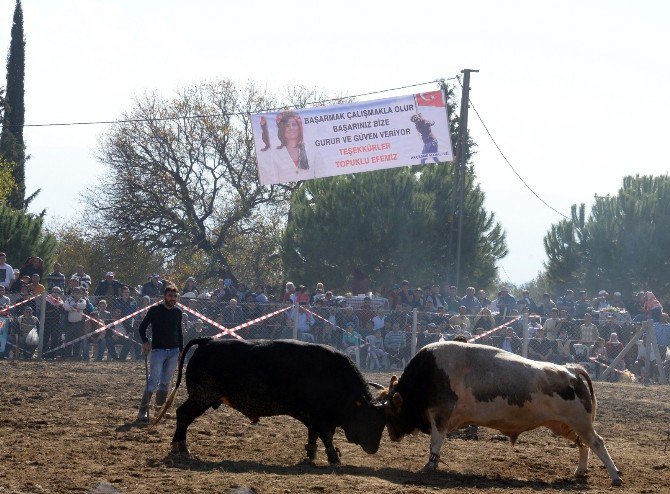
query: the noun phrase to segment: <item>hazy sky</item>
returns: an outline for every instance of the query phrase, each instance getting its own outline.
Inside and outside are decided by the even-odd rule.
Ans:
[[[23,0],[26,41],[26,123],[114,119],[131,106],[133,96],[149,90],[169,96],[176,88],[204,79],[227,78],[242,82],[253,79],[276,91],[293,83],[319,87],[330,94],[354,94],[453,76],[465,67],[481,70],[472,76],[471,97],[492,133],[521,176],[552,206],[568,215],[571,203],[592,203],[594,194],[616,194],[623,176],[630,173],[665,174],[669,168],[665,146],[670,110],[670,66],[668,62],[670,2],[569,1],[559,2],[520,1],[418,2],[371,1],[305,2],[138,1],[110,0]],[[472,112],[469,127],[479,147],[474,160],[478,179],[487,196],[486,205],[505,226],[510,253],[501,263],[501,277],[519,284],[536,276],[545,258],[541,240],[552,223],[561,219],[526,190],[500,157]],[[71,218],[83,214],[79,194],[98,179],[102,168],[93,155],[104,126],[57,128],[26,128],[25,135],[30,159],[27,170],[27,193],[43,188],[32,210],[47,208],[50,217]],[[14,0],[0,0],[0,50],[8,50]]]

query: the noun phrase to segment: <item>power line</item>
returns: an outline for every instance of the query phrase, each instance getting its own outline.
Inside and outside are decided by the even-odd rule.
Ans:
[[[564,218],[570,220],[571,218],[565,215],[550,205],[536,193],[520,175],[513,166],[505,155],[487,127],[472,101],[470,98],[469,103],[488,135],[500,154],[511,169],[518,178],[531,193],[546,206]],[[455,76],[461,86],[462,85],[459,77]]]
[[[192,115],[188,115],[154,118],[120,119],[110,120],[68,122],[60,122],[29,124],[25,124],[24,127],[56,127],[73,126],[96,125],[127,123],[154,122],[187,119],[210,118],[216,117],[249,115],[251,112],[233,112],[229,113],[223,113]],[[305,103],[305,106],[312,106],[321,105],[325,103],[340,101],[348,99],[378,94],[446,81],[456,79],[456,77],[451,77],[446,79],[440,79],[397,87],[340,97]],[[281,107],[264,109],[259,109],[253,113],[260,113],[284,110],[290,108],[302,108],[298,105],[286,105]]]

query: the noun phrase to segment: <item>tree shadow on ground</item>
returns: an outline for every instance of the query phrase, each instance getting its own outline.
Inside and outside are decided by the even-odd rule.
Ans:
[[[232,473],[257,473],[293,476],[309,474],[314,475],[326,475],[339,474],[363,477],[375,477],[398,485],[421,486],[431,488],[455,488],[462,487],[484,489],[518,489],[580,491],[588,490],[587,480],[570,477],[549,481],[508,478],[498,475],[490,476],[444,470],[431,473],[416,473],[393,467],[385,467],[377,468],[349,465],[334,467],[324,464],[313,464],[305,461],[294,465],[286,465],[262,463],[251,460],[233,460],[211,461],[199,459],[196,455],[187,457],[170,454],[161,460],[147,460],[147,466],[153,468],[164,466],[177,469],[206,472],[215,470]]]

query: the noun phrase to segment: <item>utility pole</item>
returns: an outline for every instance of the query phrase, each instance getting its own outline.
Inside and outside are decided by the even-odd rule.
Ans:
[[[460,72],[464,75],[463,79],[459,127],[458,163],[457,166],[458,172],[456,177],[459,183],[454,183],[454,186],[459,186],[458,215],[458,223],[455,276],[455,286],[460,289],[460,268],[464,209],[464,192],[466,180],[466,172],[467,160],[466,155],[468,134],[467,129],[468,118],[470,73],[479,71],[472,69],[464,69]]]

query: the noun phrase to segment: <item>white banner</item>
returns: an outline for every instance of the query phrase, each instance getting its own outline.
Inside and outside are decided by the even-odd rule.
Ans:
[[[427,163],[453,161],[453,153],[444,98],[441,90],[387,99],[251,115],[260,182],[264,185],[281,183]]]

